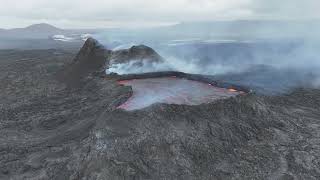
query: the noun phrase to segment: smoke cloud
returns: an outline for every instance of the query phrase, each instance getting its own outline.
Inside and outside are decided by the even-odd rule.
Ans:
[[[136,44],[144,44],[151,47],[159,53],[166,60],[162,63],[144,63],[140,66],[136,66],[137,62],[134,61],[126,64],[118,64],[111,67],[108,71],[122,74],[141,73],[163,71],[178,71],[187,73],[209,75],[216,79],[240,85],[247,86],[258,92],[269,94],[270,93],[285,93],[296,88],[305,87],[311,88],[320,87],[320,61],[319,57],[320,47],[320,22],[316,21],[233,21],[213,22],[191,23],[184,23],[166,28],[160,28],[138,31],[105,32],[101,37],[108,36],[107,45],[111,45],[113,41],[118,43],[114,47],[120,48],[125,47],[131,43]]]
[[[124,64],[119,64],[112,66],[106,71],[122,74],[132,74],[163,71],[177,71],[194,74],[212,75],[217,79],[240,85],[247,86],[259,92],[267,94],[272,93],[283,93],[301,87],[320,87],[320,75],[319,71],[320,67],[319,52],[320,49],[317,43],[309,41],[278,41],[272,42],[230,43],[204,44],[190,44],[167,48],[160,47],[157,49],[166,61],[162,63],[143,63],[137,66],[138,62],[134,61]]]
[[[142,60],[132,60],[128,62],[120,64],[111,64],[111,65],[106,71],[107,74],[114,73],[121,75],[128,74],[137,74],[153,72],[169,71],[173,69],[165,63],[148,62],[148,60],[140,61]]]
[[[208,66],[204,67],[200,65],[200,59],[194,59],[190,61],[186,61],[182,59],[170,56],[163,62],[158,62],[160,63],[155,62],[149,63],[148,60],[144,61],[136,60],[132,60],[126,63],[118,64],[112,64],[106,71],[107,74],[114,73],[121,75],[128,74],[137,74],[153,72],[170,71],[176,71],[194,74],[212,75],[221,74],[229,72],[241,72],[239,68],[236,68],[231,66],[227,66],[219,64],[209,64]]]

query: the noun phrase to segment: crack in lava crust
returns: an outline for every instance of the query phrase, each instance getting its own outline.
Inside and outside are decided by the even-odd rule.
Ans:
[[[118,81],[119,84],[132,87],[133,93],[131,97],[123,104],[118,107],[120,109],[124,109],[130,111],[144,108],[156,103],[176,104],[195,105],[199,105],[205,103],[209,103],[215,101],[219,99],[223,99],[236,96],[245,93],[234,89],[229,89],[217,87],[206,83],[180,78],[173,76],[171,77],[152,78],[142,79],[137,79]]]

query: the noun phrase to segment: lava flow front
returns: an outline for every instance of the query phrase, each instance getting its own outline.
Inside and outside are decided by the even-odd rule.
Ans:
[[[132,96],[123,104],[117,108],[128,110],[135,110],[144,108],[149,106],[155,103],[178,104],[195,105],[212,102],[219,99],[223,99],[241,94],[243,92],[232,89],[228,89],[216,87],[210,84],[180,78],[172,77],[167,77],[163,78],[136,79],[131,80],[119,81],[118,83],[122,85],[128,86],[132,86],[133,92]]]

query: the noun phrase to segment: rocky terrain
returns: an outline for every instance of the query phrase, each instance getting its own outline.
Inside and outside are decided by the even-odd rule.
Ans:
[[[138,45],[140,46],[133,46],[130,48],[129,49],[119,50],[112,52],[109,62],[116,64],[121,63],[126,63],[133,60],[144,61],[159,62],[163,62],[163,58],[156,52],[151,48],[143,45]]]
[[[130,97],[131,88],[119,85],[116,81],[124,77],[112,74],[107,76],[103,69],[108,65],[112,52],[103,48],[97,41],[89,38],[79,53],[75,51],[49,50],[32,50],[28,51],[12,50],[0,50],[0,99],[0,179],[147,179],[320,179],[320,90],[300,88],[284,95],[266,96],[252,93],[198,106],[156,104],[138,111],[126,111],[115,108]]]

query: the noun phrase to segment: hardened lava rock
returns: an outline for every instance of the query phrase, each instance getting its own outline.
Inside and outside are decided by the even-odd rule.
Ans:
[[[127,111],[115,108],[129,97],[133,89],[118,84],[119,76],[98,74],[108,52],[89,39],[76,59],[83,62],[71,61],[77,53],[54,50],[0,50],[0,134],[0,179],[88,179],[93,180],[116,179],[320,179],[320,167],[320,91],[316,89],[296,89],[290,93],[273,96],[268,96],[251,93],[196,106],[157,104],[135,111]],[[58,72],[66,72],[65,78],[69,77],[68,73],[72,72],[68,81],[56,80]],[[80,79],[80,86],[69,87],[71,78]],[[99,63],[87,69],[82,64],[88,65],[91,61]]]

